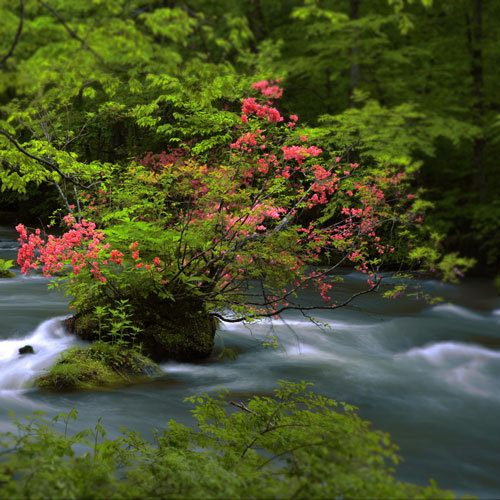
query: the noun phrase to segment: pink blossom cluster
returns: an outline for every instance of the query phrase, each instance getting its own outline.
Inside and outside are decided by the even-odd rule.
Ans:
[[[109,250],[110,244],[105,242],[105,234],[101,231],[96,229],[96,225],[92,222],[83,219],[80,223],[76,222],[72,214],[68,214],[63,218],[69,229],[59,238],[49,234],[46,240],[41,237],[39,229],[29,235],[24,225],[20,224],[16,226],[19,236],[20,247],[17,260],[23,274],[28,275],[31,268],[37,270],[39,266],[43,266],[42,270],[44,277],[50,277],[61,270],[67,265],[71,266],[73,276],[78,276],[83,268],[87,267],[91,275],[102,283],[106,283],[107,279],[104,275],[103,271],[110,262],[122,266],[124,254],[116,249]],[[144,266],[139,256],[138,241],[130,245],[132,260],[137,261],[136,268]],[[156,256],[153,262],[155,269],[158,273],[162,272],[161,261]],[[146,264],[144,269],[149,270],[154,266]]]
[[[283,89],[277,85],[274,84],[282,82],[279,80],[273,81],[275,80],[266,81],[268,80],[262,80],[264,81],[254,82],[252,85],[253,88],[260,91],[262,95],[271,99],[277,99],[281,97],[283,93]]]
[[[282,149],[284,156],[285,161],[292,160],[296,160],[300,166],[306,158],[311,157],[317,157],[323,151],[315,146],[311,146],[307,148],[300,146],[284,146],[280,149]]]
[[[251,97],[243,100],[242,115],[242,122],[248,122],[248,116],[255,114],[259,118],[267,118],[268,121],[273,122],[282,122],[284,119],[276,108],[266,104],[262,104],[258,103],[256,99]]]

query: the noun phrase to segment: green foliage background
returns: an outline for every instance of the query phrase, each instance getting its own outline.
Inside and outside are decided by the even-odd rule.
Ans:
[[[310,135],[341,153],[349,147],[349,160],[381,167],[397,163],[409,170],[420,169],[414,183],[433,208],[425,220],[430,230],[444,235],[439,248],[479,259],[481,265],[499,267],[500,176],[497,161],[499,151],[498,40],[499,3],[476,0],[433,0],[405,2],[401,0],[290,0],[282,3],[269,0],[226,1],[186,0],[174,3],[140,0],[87,1],[61,0],[0,1],[0,129],[14,137],[30,152],[58,164],[57,170],[28,158],[0,133],[0,182],[5,195],[3,207],[22,207],[33,215],[46,215],[58,204],[49,184],[56,182],[65,191],[64,174],[77,173],[82,183],[89,182],[110,163],[123,162],[144,151],[157,151],[197,139],[192,151],[201,157],[228,141],[228,128],[236,124],[239,98],[255,79],[285,77],[284,112],[295,112],[311,127]],[[27,196],[37,201],[37,209],[21,201]],[[23,25],[17,38],[21,10]],[[42,199],[36,186],[43,182]]]

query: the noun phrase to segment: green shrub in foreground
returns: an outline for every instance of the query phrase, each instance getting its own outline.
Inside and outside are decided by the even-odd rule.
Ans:
[[[123,435],[115,440],[105,439],[106,433],[99,420],[95,428],[69,436],[67,432],[69,419],[76,419],[76,410],[47,421],[40,412],[27,418],[27,424],[15,420],[19,434],[3,433],[0,442],[4,450],[0,464],[0,498],[319,498],[456,498],[450,491],[439,490],[433,481],[426,488],[394,480],[392,464],[397,464],[396,446],[391,443],[388,435],[368,428],[369,423],[358,418],[353,407],[309,392],[305,383],[280,382],[274,398],[256,396],[238,409],[228,405],[222,394],[216,399],[205,394],[187,399],[198,406],[192,411],[198,422],[196,430],[170,420],[168,430],[156,431],[154,444],[146,441],[136,432],[123,430]],[[82,442],[89,451],[77,455],[72,446]],[[64,433],[54,429],[55,422],[62,419],[66,424]]]

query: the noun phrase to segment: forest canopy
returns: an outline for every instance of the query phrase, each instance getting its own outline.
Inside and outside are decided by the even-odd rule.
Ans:
[[[29,219],[42,215],[44,225],[55,208],[76,204],[73,193],[87,190],[100,176],[143,156],[184,147],[202,163],[231,140],[242,98],[247,96],[251,82],[282,78],[283,96],[278,107],[283,115],[297,114],[303,125],[302,133],[319,147],[345,156],[346,161],[378,169],[397,166],[410,175],[413,189],[427,209],[424,223],[433,242],[421,260],[435,268],[439,253],[457,252],[478,259],[480,266],[498,266],[499,175],[496,164],[499,130],[496,60],[498,48],[496,27],[500,6],[478,0],[404,2],[400,0],[290,1],[209,2],[205,1],[164,2],[115,0],[110,2],[40,1],[1,2],[0,53],[0,177],[4,208],[18,208]]]

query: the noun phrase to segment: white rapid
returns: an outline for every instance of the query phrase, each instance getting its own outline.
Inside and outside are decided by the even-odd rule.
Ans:
[[[75,337],[67,333],[62,325],[61,318],[53,318],[43,322],[31,333],[23,337],[0,340],[0,391],[16,391],[28,388],[32,385],[35,378],[54,363],[59,353],[76,343]],[[27,345],[33,346],[34,354],[19,354],[19,349]]]

